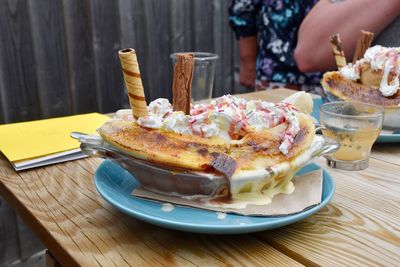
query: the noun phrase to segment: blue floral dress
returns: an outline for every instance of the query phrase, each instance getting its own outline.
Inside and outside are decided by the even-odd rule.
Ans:
[[[229,7],[229,16],[230,24],[236,34],[237,39],[253,36],[258,34],[259,50],[257,58],[257,87],[273,83],[297,85],[318,85],[321,78],[321,73],[303,73],[299,71],[294,60],[294,50],[296,46],[298,32],[301,22],[318,0],[231,0]]]

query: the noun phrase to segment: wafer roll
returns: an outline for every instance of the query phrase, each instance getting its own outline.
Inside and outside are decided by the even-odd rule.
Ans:
[[[194,64],[194,54],[188,53],[177,54],[177,60],[174,67],[173,88],[173,107],[174,111],[182,111],[186,114],[190,114],[190,108],[191,90],[193,74]]]
[[[128,92],[129,100],[133,116],[136,120],[139,117],[147,116],[147,106],[145,98],[144,90],[141,79],[139,67],[136,55],[135,50],[131,48],[119,50],[119,56],[124,76],[125,84],[127,88]]]
[[[339,69],[343,67],[347,64],[344,52],[342,48],[342,46],[339,34],[335,34],[330,37],[330,41],[332,49],[335,59],[336,64],[338,68]]]
[[[366,31],[362,30],[361,33],[361,35],[357,42],[356,49],[354,54],[352,63],[354,64],[355,62],[363,57],[366,51],[370,46],[372,42],[373,38],[373,33]]]

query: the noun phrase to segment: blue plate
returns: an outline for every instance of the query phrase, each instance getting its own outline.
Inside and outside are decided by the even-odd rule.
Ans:
[[[399,142],[400,144],[400,132],[397,132],[389,134],[381,133],[379,136],[376,141],[378,143],[394,143]],[[313,101],[314,102],[312,116],[316,118],[318,121],[319,123],[320,119],[320,113],[319,108],[324,102],[325,101],[321,98],[314,98]],[[330,99],[329,96],[327,100],[331,102],[333,101],[337,101],[337,99]]]
[[[219,234],[234,234],[255,232],[284,226],[301,220],[315,213],[327,204],[333,196],[335,187],[332,177],[323,169],[323,185],[322,202],[318,205],[296,214],[286,216],[274,217],[256,217],[227,214],[224,220],[219,219],[216,212],[181,206],[176,205],[174,209],[170,212],[165,212],[161,210],[161,203],[142,199],[131,195],[132,190],[137,187],[138,183],[131,174],[117,164],[109,160],[105,160],[99,167],[94,176],[95,185],[98,191],[103,198],[116,208],[129,215],[136,218],[162,227],[183,231],[200,233]],[[318,165],[311,163],[299,171],[298,175],[304,173],[321,168]]]

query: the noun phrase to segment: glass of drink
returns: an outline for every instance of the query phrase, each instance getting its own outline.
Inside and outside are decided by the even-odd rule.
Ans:
[[[347,170],[362,170],[368,168],[370,152],[373,144],[381,131],[384,114],[383,108],[370,104],[358,102],[331,102],[322,105],[320,108],[320,119],[322,126],[322,131],[323,135],[335,140],[340,144],[340,148],[333,154],[326,156],[328,165],[337,168]]]
[[[194,64],[192,86],[191,93],[191,97],[192,101],[204,100],[205,99],[211,99],[215,75],[216,63],[218,58],[217,54],[202,52],[183,52],[186,53],[190,53],[194,54]],[[176,60],[176,55],[179,53],[174,53],[170,55],[174,67]]]

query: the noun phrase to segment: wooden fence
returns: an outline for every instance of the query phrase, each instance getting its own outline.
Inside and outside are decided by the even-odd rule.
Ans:
[[[220,57],[217,65],[213,96],[244,90],[234,82],[238,67],[237,48],[227,18],[227,1],[218,0],[59,0],[1,0],[0,5],[0,123],[7,123],[96,111],[101,112],[112,112],[122,107],[128,107],[128,100],[124,90],[123,79],[116,51],[122,48],[133,47],[137,52],[148,102],[158,97],[171,97],[172,71],[169,55],[173,52],[184,51],[200,51],[217,53]],[[32,253],[43,248],[28,231],[6,203],[0,199],[0,266],[29,257]]]
[[[112,112],[128,104],[117,54],[118,49],[132,47],[136,49],[148,101],[160,97],[171,98],[172,69],[169,53],[180,51],[200,51],[217,53],[220,57],[217,67],[214,91],[214,96],[237,91],[241,88],[235,83],[234,74],[237,64],[237,50],[232,32],[228,24],[227,11],[228,1],[218,0],[120,0],[116,1],[100,0],[5,0],[0,2],[0,123],[6,123],[96,111],[103,112]]]

